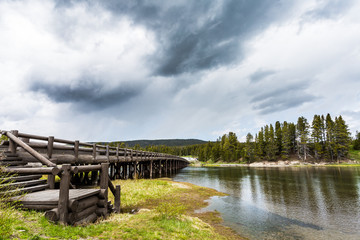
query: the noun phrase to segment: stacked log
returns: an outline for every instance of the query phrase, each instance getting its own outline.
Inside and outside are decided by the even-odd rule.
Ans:
[[[94,195],[78,200],[69,199],[67,223],[71,225],[81,225],[94,222],[100,217],[106,217],[108,214],[108,209],[112,209],[105,206],[109,205],[104,196],[105,191],[101,190],[98,195]],[[59,211],[57,207],[45,212],[45,217],[50,221],[55,222],[59,222]]]

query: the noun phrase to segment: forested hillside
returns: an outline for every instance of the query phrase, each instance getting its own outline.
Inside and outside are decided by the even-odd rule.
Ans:
[[[246,137],[246,142],[240,143],[235,133],[231,132],[218,138],[216,142],[208,142],[204,144],[180,147],[156,146],[149,146],[145,148],[146,150],[166,153],[183,156],[189,155],[198,156],[199,160],[204,161],[213,161],[236,162],[241,161],[249,163],[257,161],[270,161],[294,159],[295,158],[304,161],[336,161],[347,158],[352,141],[349,129],[341,115],[333,119],[328,113],[326,117],[322,115],[315,115],[310,123],[305,117],[299,117],[297,123],[286,122],[282,122],[277,121],[274,125],[270,124],[263,127],[255,134],[248,133]],[[354,144],[360,147],[360,134],[357,134]]]
[[[207,142],[202,140],[196,139],[161,139],[159,140],[142,140],[122,141],[113,142],[109,144],[114,145],[115,145],[119,144],[124,147],[135,148],[145,148],[149,146],[167,146],[171,147],[176,146],[187,146],[192,145],[203,144]]]

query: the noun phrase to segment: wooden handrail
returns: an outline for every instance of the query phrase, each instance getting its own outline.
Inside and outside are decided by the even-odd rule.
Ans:
[[[49,167],[57,167],[57,165],[53,163],[44,157],[39,153],[33,149],[25,143],[10,132],[6,132],[6,136],[20,146],[34,157],[42,163]]]
[[[96,156],[97,154],[117,157],[121,156],[133,158],[133,157],[140,156],[145,160],[156,159],[162,160],[167,159],[179,160],[187,162],[188,161],[180,157],[167,154],[160,153],[126,149],[127,148],[114,147],[103,145],[96,145],[96,149],[93,149],[95,144],[68,140],[56,138],[52,137],[52,142],[50,148],[57,150],[75,150],[75,146],[77,143],[77,151],[87,152],[91,152]],[[7,131],[3,131],[2,133],[7,136],[15,143],[22,147],[39,161],[48,166],[57,166],[45,157],[39,154],[31,147],[38,148],[46,149],[51,152],[53,152],[49,150],[49,143],[44,143],[34,142],[26,143],[19,138],[21,137],[31,139],[46,141],[49,141],[49,137],[40,136],[31,134],[22,133],[18,133],[17,135]],[[10,134],[13,138],[9,137]],[[13,140],[15,136],[16,140]],[[19,143],[20,140],[23,143]],[[55,143],[59,143],[61,144],[53,144]],[[26,144],[28,147],[27,149]]]
[[[35,168],[35,167],[33,168],[4,168],[4,170],[5,172],[23,174],[48,174],[57,175],[59,174],[61,170],[59,168],[55,167],[41,167]]]

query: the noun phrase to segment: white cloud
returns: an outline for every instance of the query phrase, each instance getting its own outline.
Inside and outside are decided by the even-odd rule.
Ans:
[[[28,132],[91,141],[146,138],[197,138],[212,140],[229,131],[236,132],[241,140],[249,132],[256,133],[261,126],[278,121],[296,121],[301,114],[311,121],[314,114],[343,114],[353,131],[360,127],[354,114],[360,111],[360,71],[358,65],[360,61],[360,16],[360,4],[355,3],[353,7],[331,17],[321,18],[314,15],[321,7],[318,1],[299,1],[275,22],[245,40],[240,36],[238,40],[243,49],[234,49],[233,55],[242,56],[238,62],[202,70],[194,73],[180,73],[175,76],[154,76],[154,57],[165,40],[158,37],[149,24],[138,23],[123,11],[119,16],[99,5],[76,2],[72,7],[56,7],[52,1],[29,0],[25,1],[0,1],[0,65],[2,93],[0,99],[0,129],[17,129]],[[68,91],[66,96],[76,93],[80,94],[84,84],[88,84],[90,93],[99,94],[94,98],[86,94],[87,102],[77,95],[72,101],[56,97],[57,91]],[[214,5],[212,10],[197,19],[199,30],[220,11]],[[256,81],[249,80],[256,73],[262,73]],[[46,91],[53,86],[65,87],[51,89],[53,96]],[[163,9],[167,9],[184,3],[178,2]],[[99,106],[93,107],[94,101],[100,101]],[[123,92],[124,100],[116,100]],[[183,28],[180,24],[171,31]],[[161,29],[166,32],[170,29]]]

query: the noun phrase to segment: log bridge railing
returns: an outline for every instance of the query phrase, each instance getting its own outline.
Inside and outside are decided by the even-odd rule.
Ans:
[[[47,137],[21,133],[16,130],[11,131],[2,131],[1,134],[7,136],[9,141],[2,144],[8,144],[8,150],[5,158],[2,159],[3,165],[10,164],[5,168],[7,172],[25,175],[35,174],[48,175],[47,182],[47,189],[58,189],[59,198],[56,206],[50,201],[46,202],[41,210],[47,210],[46,215],[51,220],[72,224],[93,221],[99,216],[106,216],[113,206],[108,201],[108,187],[114,196],[115,202],[115,211],[120,213],[120,186],[114,186],[110,179],[125,179],[150,178],[174,173],[175,171],[188,165],[188,161],[182,158],[175,156],[166,154],[134,150],[124,148],[73,141],[56,138],[52,136]],[[98,184],[100,185],[100,190],[96,193],[87,193],[88,197],[84,199],[78,196],[70,199],[74,189],[84,185]],[[60,176],[60,187],[55,182],[55,176]],[[97,207],[89,203],[96,203]],[[29,201],[28,206],[33,205]],[[34,208],[39,208],[38,204]]]

